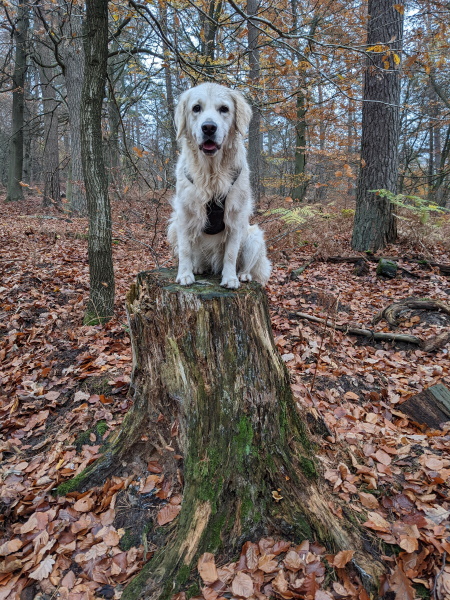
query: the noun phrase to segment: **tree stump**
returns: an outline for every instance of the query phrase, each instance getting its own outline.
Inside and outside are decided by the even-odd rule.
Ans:
[[[201,277],[190,287],[175,285],[175,270],[140,273],[126,298],[133,352],[132,385],[134,404],[104,456],[80,477],[77,486],[82,489],[101,482],[122,464],[138,466],[156,448],[166,476],[181,481],[180,468],[184,482],[182,507],[170,539],[125,589],[122,598],[169,598],[184,587],[202,552],[220,553],[224,559],[233,556],[246,540],[255,540],[264,535],[280,535],[299,542],[305,539],[322,541],[329,550],[355,549],[354,565],[369,588],[376,585],[382,568],[357,524],[335,516],[331,510],[326,485],[322,485],[314,453],[314,444],[291,392],[288,372],[274,345],[265,293],[258,283],[249,283],[236,290],[221,289],[218,279]]]

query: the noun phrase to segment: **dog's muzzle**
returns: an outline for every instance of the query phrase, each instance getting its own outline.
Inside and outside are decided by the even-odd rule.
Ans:
[[[217,125],[212,121],[205,121],[201,127],[203,135],[203,142],[199,146],[200,150],[202,150],[205,154],[209,155],[213,155],[219,150],[221,146],[215,142],[215,138],[217,129]]]

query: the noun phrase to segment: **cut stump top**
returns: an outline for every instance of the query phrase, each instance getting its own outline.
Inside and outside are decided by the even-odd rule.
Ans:
[[[205,300],[223,297],[238,297],[246,295],[250,293],[253,294],[261,291],[262,285],[256,282],[250,282],[242,284],[237,290],[228,289],[221,286],[220,283],[221,277],[218,275],[205,274],[195,276],[195,283],[185,286],[176,283],[177,270],[174,268],[163,268],[156,270],[140,272],[137,277],[137,285],[149,284],[164,288],[167,292],[190,294],[195,294]]]

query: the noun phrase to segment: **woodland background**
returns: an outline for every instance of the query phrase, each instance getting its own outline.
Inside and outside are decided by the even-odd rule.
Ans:
[[[124,586],[154,554],[177,517],[181,500],[154,455],[145,478],[115,477],[100,489],[54,497],[50,492],[91,464],[128,409],[131,355],[123,298],[139,271],[173,264],[165,237],[177,153],[173,117],[177,95],[195,83],[210,79],[240,89],[254,108],[248,144],[257,212],[255,217],[265,230],[274,271],[267,289],[276,344],[288,367],[298,404],[325,421],[327,431],[317,435],[318,456],[337,516],[360,522],[377,545],[387,570],[378,596],[397,600],[450,597],[448,427],[432,431],[402,413],[402,402],[434,383],[450,384],[448,344],[430,353],[415,345],[352,337],[331,327],[303,321],[300,313],[332,319],[335,324],[368,327],[375,315],[388,304],[416,296],[448,301],[449,214],[450,89],[448,76],[450,5],[445,1],[392,2],[280,1],[191,0],[108,3],[104,87],[100,92],[98,148],[104,162],[105,186],[99,195],[113,212],[104,239],[93,230],[82,163],[82,92],[85,84],[86,12],[93,3],[1,1],[0,177],[2,184],[0,321],[0,600],[119,598]],[[204,557],[186,595],[213,600],[224,598],[367,599],[361,578],[351,567],[352,550],[334,555],[310,539],[299,545],[265,539],[245,546],[239,559],[214,565],[214,557]],[[106,324],[82,325],[93,283],[87,248],[94,238],[105,241],[114,269]],[[397,329],[424,338],[449,331],[449,314],[410,310]],[[329,260],[364,256],[356,250],[381,250],[402,267],[395,280],[378,277],[370,259],[357,274],[351,263]],[[354,233],[377,228],[379,215],[369,212],[375,189],[388,189],[396,203],[378,200],[387,223],[381,239],[358,242]],[[384,92],[398,98],[367,103],[367,77],[386,84]],[[378,180],[365,181],[370,150],[376,151]],[[375,7],[385,18],[371,32],[367,13]],[[394,21],[402,36],[388,34]],[[383,322],[372,329],[391,333]],[[222,584],[214,587],[211,572]],[[150,520],[160,526],[149,532]]]

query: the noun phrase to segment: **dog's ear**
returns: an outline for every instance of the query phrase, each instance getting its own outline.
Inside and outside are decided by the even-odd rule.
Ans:
[[[175,119],[175,126],[176,130],[177,140],[183,135],[186,129],[186,108],[188,91],[182,93],[181,95],[176,108],[174,117]]]
[[[244,136],[248,129],[252,116],[252,110],[250,106],[247,102],[244,97],[240,92],[236,90],[231,91],[232,96],[235,106],[235,125],[237,130]]]

